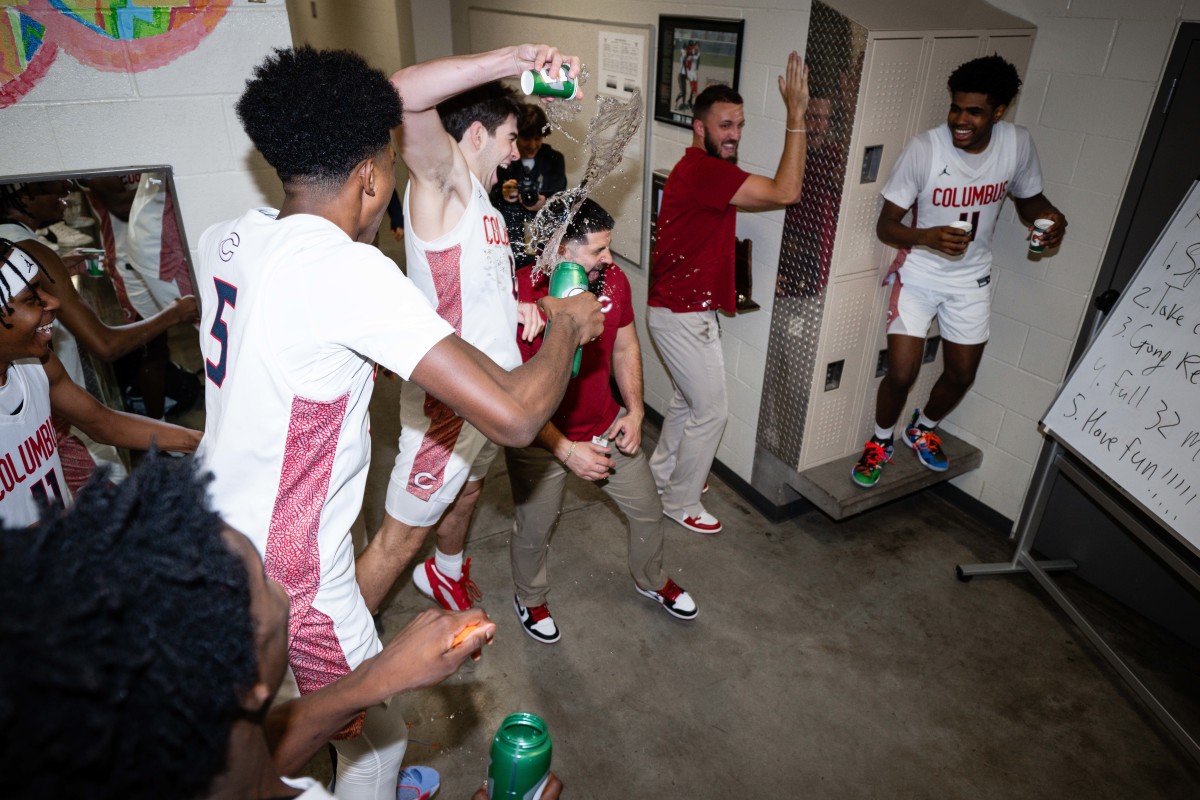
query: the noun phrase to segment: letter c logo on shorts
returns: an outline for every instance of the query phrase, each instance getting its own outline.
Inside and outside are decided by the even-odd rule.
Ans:
[[[420,472],[413,476],[412,481],[413,485],[422,490],[428,490],[434,487],[436,480],[436,476],[427,472]]]

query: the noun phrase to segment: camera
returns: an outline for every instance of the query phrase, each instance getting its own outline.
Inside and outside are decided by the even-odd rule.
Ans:
[[[539,193],[536,179],[532,175],[526,174],[519,179],[518,186],[519,198],[521,203],[526,206],[533,206],[537,201]]]

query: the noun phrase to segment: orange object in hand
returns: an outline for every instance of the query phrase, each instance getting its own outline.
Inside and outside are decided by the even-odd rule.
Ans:
[[[469,636],[472,631],[476,630],[480,626],[476,625],[468,625],[459,632],[454,639],[451,646],[453,648],[458,647]]]

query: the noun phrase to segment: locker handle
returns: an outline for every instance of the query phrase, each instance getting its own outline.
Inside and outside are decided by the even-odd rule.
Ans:
[[[875,145],[865,147],[861,171],[860,183],[874,183],[878,178],[878,174],[882,159],[883,145]]]

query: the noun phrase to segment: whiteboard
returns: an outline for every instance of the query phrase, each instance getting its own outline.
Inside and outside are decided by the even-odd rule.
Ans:
[[[605,33],[625,34],[630,38],[642,37],[641,91],[644,105],[648,107],[646,82],[651,75],[653,38],[650,26],[472,8],[469,13],[471,51],[480,52],[527,42],[543,42],[553,45],[565,54],[579,56],[589,73],[588,82],[583,85],[583,111],[577,119],[565,125],[565,131],[555,129],[545,142],[565,156],[569,188],[578,185],[583,178],[588,158],[583,146],[588,122],[595,112],[599,75],[601,36]],[[613,234],[612,250],[634,266],[641,265],[649,213],[646,203],[648,176],[644,167],[648,148],[649,122],[644,109],[640,129],[630,142],[619,166],[590,195],[614,217],[616,224]],[[517,79],[508,82],[520,93]]]
[[[1124,291],[1041,422],[1043,429],[1089,464],[1111,484],[1159,520],[1195,553],[1200,553],[1200,278],[1200,182],[1194,183],[1156,243]]]

